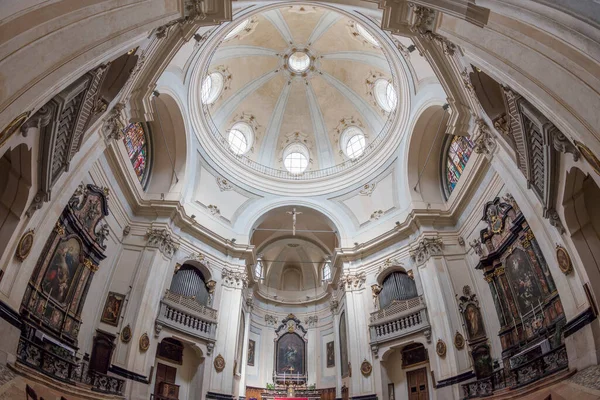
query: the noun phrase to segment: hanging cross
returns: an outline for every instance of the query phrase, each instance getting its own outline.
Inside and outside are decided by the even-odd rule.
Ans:
[[[295,236],[296,231],[296,227],[297,215],[302,214],[302,212],[297,212],[295,207],[294,207],[292,211],[288,211],[287,214],[291,214],[292,216],[292,225],[293,236]]]

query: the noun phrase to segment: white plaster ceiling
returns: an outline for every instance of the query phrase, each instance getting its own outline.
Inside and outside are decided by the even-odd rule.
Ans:
[[[228,88],[210,108],[211,117],[224,136],[232,125],[243,116],[252,117],[255,122],[256,139],[252,150],[246,155],[259,163],[282,169],[282,151],[288,135],[299,132],[305,135],[311,158],[310,170],[326,168],[343,162],[345,157],[340,150],[338,130],[343,119],[361,127],[366,135],[368,144],[382,129],[388,117],[376,104],[368,91],[366,80],[374,74],[391,80],[391,73],[386,57],[380,48],[373,46],[356,33],[355,22],[334,11],[314,6],[287,6],[254,15],[248,28],[238,35],[223,42],[214,53],[208,71],[226,69],[231,77]],[[285,67],[285,59],[295,49],[306,49],[314,59],[311,65],[315,67],[304,76],[292,76]]]

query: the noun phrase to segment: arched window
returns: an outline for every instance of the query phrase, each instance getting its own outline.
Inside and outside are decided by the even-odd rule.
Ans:
[[[244,122],[239,122],[234,124],[230,130],[228,136],[228,142],[231,150],[234,154],[238,155],[242,155],[248,152],[251,148],[253,144],[254,138],[254,132],[251,126]]]
[[[202,305],[208,305],[209,294],[205,279],[202,273],[196,267],[186,264],[184,264],[173,277],[169,291],[174,294],[177,294],[186,297],[195,299],[195,301]]]
[[[284,150],[283,154],[284,166],[290,173],[295,174],[300,174],[306,170],[310,159],[309,154],[308,148],[302,144],[298,143],[292,143]]]
[[[445,149],[443,165],[445,169],[443,174],[444,188],[447,197],[449,197],[461,176],[468,161],[472,153],[474,145],[468,137],[464,136],[453,136],[450,141],[448,139]]]
[[[348,158],[353,159],[360,157],[363,153],[366,147],[366,138],[362,130],[355,126],[350,126],[344,130],[341,136],[340,141],[340,145],[343,152]]]
[[[264,270],[263,267],[262,259],[260,257],[258,258],[254,268],[254,273],[256,280],[260,280],[263,279]]]
[[[204,78],[201,89],[201,99],[202,103],[207,104],[213,104],[218,98],[223,91],[224,83],[224,78],[222,74],[218,72],[213,72]]]
[[[373,91],[375,99],[378,105],[386,112],[390,112],[396,109],[398,100],[396,91],[392,83],[385,79],[381,78],[376,80],[373,87]]]
[[[322,281],[325,283],[327,283],[331,281],[331,265],[330,261],[326,261],[323,267],[322,272]]]
[[[250,23],[250,19],[245,19],[237,25],[225,36],[224,40],[229,40],[233,38],[244,31],[249,25]]]
[[[149,166],[149,141],[144,126],[140,123],[132,123],[123,129],[124,136],[123,140],[130,160],[134,170],[141,184],[144,187],[147,181]]]
[[[396,271],[389,274],[384,280],[382,285],[382,289],[379,295],[379,300],[380,308],[382,309],[390,305],[395,300],[407,300],[418,296],[418,295],[415,283],[413,279],[409,277],[407,273],[402,271]]]
[[[364,38],[367,42],[376,47],[380,47],[379,43],[372,34],[365,29],[362,25],[358,24],[356,24],[356,29],[360,36]]]

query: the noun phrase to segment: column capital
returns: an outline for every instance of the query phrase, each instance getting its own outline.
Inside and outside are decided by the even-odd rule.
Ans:
[[[413,261],[418,265],[425,263],[431,256],[442,255],[443,242],[441,238],[437,237],[424,237],[416,243],[416,245],[410,250],[410,254]]]

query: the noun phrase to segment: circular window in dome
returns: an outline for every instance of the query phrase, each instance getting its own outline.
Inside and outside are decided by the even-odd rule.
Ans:
[[[392,83],[385,79],[378,79],[375,83],[373,89],[375,99],[378,105],[386,112],[390,112],[396,108],[398,100],[396,91],[393,86]]]
[[[204,80],[202,84],[201,91],[201,99],[202,103],[207,104],[212,104],[217,100],[223,89],[224,84],[224,80],[223,75],[218,72],[213,72],[208,75]]]
[[[307,71],[310,65],[310,58],[305,52],[299,51],[292,54],[288,59],[288,66],[293,72],[300,73]]]
[[[309,152],[307,148],[303,144],[295,143],[288,146],[284,151],[283,158],[285,167],[290,173],[295,174],[301,174],[307,169],[309,160]]]
[[[231,128],[229,132],[228,139],[229,146],[232,152],[237,155],[242,155],[248,152],[252,146],[254,135],[253,131],[251,126],[244,122],[238,122]]]
[[[356,30],[361,37],[365,39],[368,43],[376,47],[380,47],[379,43],[371,33],[366,30],[363,26],[357,23],[356,26]]]
[[[228,40],[233,38],[244,31],[249,25],[250,23],[250,19],[245,19],[237,25],[225,36],[224,40]]]
[[[360,128],[353,126],[346,128],[342,134],[340,143],[342,147],[342,150],[347,157],[351,159],[355,159],[359,157],[363,154],[366,147],[366,138],[363,132]]]

